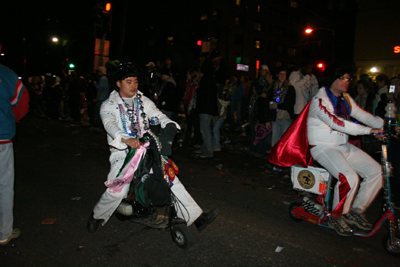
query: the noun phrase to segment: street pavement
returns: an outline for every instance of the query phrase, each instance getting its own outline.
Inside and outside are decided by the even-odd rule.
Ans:
[[[29,115],[17,124],[17,135],[14,141],[16,167],[14,225],[22,231],[21,237],[0,248],[0,266],[144,266],[148,267],[167,266],[400,266],[400,261],[385,252],[380,243],[387,229],[383,229],[371,238],[340,237],[332,230],[304,222],[296,223],[288,215],[288,205],[299,199],[295,191],[288,192],[290,180],[288,171],[276,172],[267,167],[267,159],[254,157],[245,152],[250,141],[248,136],[242,136],[237,132],[223,132],[222,139],[231,141],[211,159],[199,159],[194,156],[192,148],[186,144],[181,147],[174,145],[173,159],[180,169],[179,178],[193,197],[205,211],[217,207],[221,210],[216,220],[203,231],[199,233],[194,226],[189,227],[194,245],[185,251],[174,244],[168,231],[152,229],[126,221],[120,221],[114,216],[94,234],[87,232],[85,225],[93,207],[105,189],[104,183],[109,169],[109,153],[106,141],[106,135],[95,131],[88,126],[44,119]],[[379,197],[366,213],[371,222],[378,218],[382,201]]]

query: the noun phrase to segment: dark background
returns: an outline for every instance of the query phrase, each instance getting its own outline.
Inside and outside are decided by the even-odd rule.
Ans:
[[[0,41],[3,46],[2,52],[6,55],[0,59],[5,64],[13,69],[20,75],[26,76],[41,75],[48,73],[60,75],[61,69],[68,69],[69,63],[75,63],[77,73],[90,73],[93,69],[93,62],[96,15],[96,3],[106,3],[93,0],[79,1],[75,0],[65,1],[41,1],[17,2],[2,2],[0,12]],[[146,1],[137,1],[117,0],[112,2],[112,10],[111,31],[107,35],[107,39],[111,41],[110,60],[134,60],[138,64],[143,65],[150,61],[163,60],[165,56],[175,55],[174,61],[185,68],[197,67],[199,58],[200,49],[195,42],[208,34],[197,18],[209,9],[212,1],[185,1],[181,0],[167,1],[152,0]],[[336,30],[334,48],[336,57],[353,58],[354,28],[356,12],[356,2],[352,0],[332,1],[327,0],[319,1],[296,1],[316,15],[325,21],[320,22]],[[51,36],[57,36],[60,40],[58,44],[51,43]],[[173,45],[167,41],[167,36],[174,36]],[[321,38],[331,38],[329,32],[325,32]],[[99,31],[97,27],[97,38]]]

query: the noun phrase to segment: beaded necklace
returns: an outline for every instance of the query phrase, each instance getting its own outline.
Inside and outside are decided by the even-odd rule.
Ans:
[[[289,81],[286,80],[279,89],[279,82],[277,81],[275,82],[274,89],[274,99],[276,103],[280,103],[284,101],[283,100],[285,96],[289,85]]]
[[[119,93],[118,93],[126,108],[127,112],[126,113],[124,108],[120,103],[119,106],[121,119],[124,129],[127,134],[136,138],[141,136],[141,127],[139,119],[139,113],[143,120],[144,130],[149,130],[148,123],[146,116],[146,113],[144,113],[143,101],[141,99],[142,95],[137,93],[133,100],[133,107],[126,103],[126,102]],[[128,127],[129,121],[130,123],[130,127]],[[136,107],[136,109],[133,108]]]

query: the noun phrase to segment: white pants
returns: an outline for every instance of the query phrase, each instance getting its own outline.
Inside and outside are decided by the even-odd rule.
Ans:
[[[172,191],[178,200],[175,206],[179,217],[187,221],[187,225],[189,226],[202,214],[202,210],[187,191],[176,175],[173,182]],[[96,205],[93,210],[95,219],[103,219],[104,221],[103,225],[106,223],[121,203],[122,199],[126,198],[129,191],[129,184],[126,184],[119,193],[111,193],[109,188],[107,188]],[[108,180],[115,178],[123,164],[127,152],[119,150],[113,149],[112,148],[110,158],[111,168],[108,176]]]
[[[10,143],[0,145],[0,240],[4,241],[11,236],[13,228],[13,216],[14,194],[14,156],[13,145],[14,144]]]
[[[382,170],[381,166],[372,158],[366,153],[353,145],[346,143],[346,144],[335,146],[315,146],[310,150],[312,157],[328,171],[334,177],[339,180],[336,185],[334,190],[333,207],[332,217],[337,217],[348,213],[351,209],[359,209],[362,213],[371,204],[375,197],[382,187],[383,183]],[[358,173],[363,179],[361,185]],[[359,183],[360,187],[357,194]]]

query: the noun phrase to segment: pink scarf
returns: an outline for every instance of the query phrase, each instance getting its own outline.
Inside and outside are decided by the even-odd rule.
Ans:
[[[132,181],[134,174],[138,167],[142,158],[144,158],[147,149],[146,149],[149,145],[149,143],[147,142],[143,144],[143,145],[136,149],[135,153],[131,160],[125,166],[121,172],[116,178],[108,180],[105,183],[106,187],[110,188],[110,192],[112,193],[116,193],[121,192],[121,191],[124,186],[124,185],[128,184]]]

